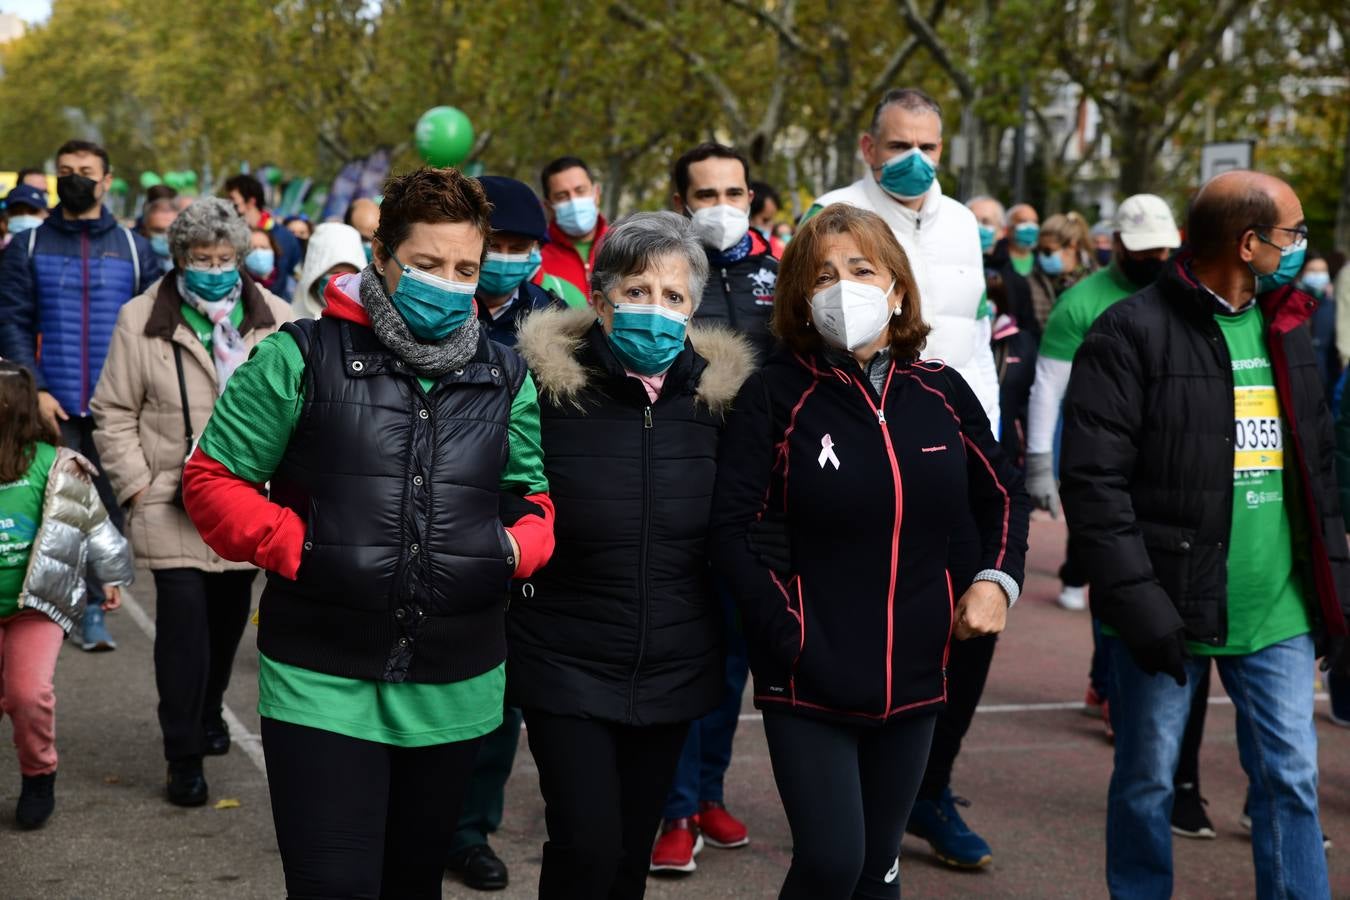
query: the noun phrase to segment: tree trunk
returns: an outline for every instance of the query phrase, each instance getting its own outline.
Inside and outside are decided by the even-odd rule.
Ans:
[[[1350,116],[1346,116],[1346,121],[1343,148],[1344,157],[1342,161],[1339,197],[1334,236],[1334,248],[1343,252],[1350,251]]]
[[[1118,156],[1119,167],[1118,190],[1122,197],[1154,190],[1156,186],[1154,175],[1159,144],[1156,124],[1146,121],[1145,112],[1122,96],[1121,106],[1116,125],[1113,146]]]

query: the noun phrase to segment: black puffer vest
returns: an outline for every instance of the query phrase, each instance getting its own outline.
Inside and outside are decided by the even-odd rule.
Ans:
[[[500,477],[508,456],[507,434],[512,400],[526,373],[518,355],[481,337],[475,358],[424,392],[413,372],[380,343],[371,329],[330,317],[284,325],[307,359],[303,412],[271,484],[272,499],[298,513],[308,527],[297,581],[272,575],[261,602],[259,650],[273,659],[334,675],[370,680],[445,683],[463,680],[490,670],[505,659],[504,604],[514,560],[498,514]]]

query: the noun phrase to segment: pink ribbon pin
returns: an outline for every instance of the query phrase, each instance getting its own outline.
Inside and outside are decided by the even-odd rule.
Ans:
[[[831,435],[825,434],[821,441],[822,450],[818,458],[819,466],[823,469],[828,461],[833,465],[837,471],[840,467],[840,462],[833,450],[834,444]]]

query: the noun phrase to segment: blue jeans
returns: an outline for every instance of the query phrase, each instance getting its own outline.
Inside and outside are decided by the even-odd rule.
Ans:
[[[1117,641],[1103,635],[1101,622],[1094,615],[1092,619],[1093,653],[1090,668],[1089,679],[1090,685],[1100,699],[1110,700],[1110,672],[1112,661],[1112,653],[1116,648]]]
[[[714,582],[715,590],[723,606],[726,638],[726,664],[723,699],[716,708],[691,724],[662,815],[665,820],[691,817],[697,813],[700,801],[724,802],[723,779],[731,759],[733,741],[739,718],[742,696],[748,675],[748,661],[745,641],[739,623],[734,600],[719,583]]]
[[[1258,898],[1326,898],[1330,891],[1318,811],[1317,741],[1313,718],[1313,640],[1304,634],[1245,656],[1212,656],[1235,708],[1239,757],[1250,783],[1253,855]],[[1112,661],[1111,717],[1116,736],[1107,818],[1107,880],[1112,898],[1169,898],[1173,890],[1173,871],[1170,822],[1174,796],[1173,778],[1194,690],[1211,656],[1186,660],[1187,684],[1179,687],[1169,675],[1146,675],[1117,638],[1105,638],[1117,646]]]

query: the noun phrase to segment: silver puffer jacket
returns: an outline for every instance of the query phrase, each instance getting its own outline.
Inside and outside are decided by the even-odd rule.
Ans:
[[[34,540],[23,587],[18,599],[19,608],[39,610],[57,622],[68,633],[84,614],[86,592],[85,574],[101,585],[128,585],[134,580],[133,563],[129,544],[112,523],[91,479],[96,470],[85,458],[72,451],[61,448],[49,475],[43,502],[42,520]]]

